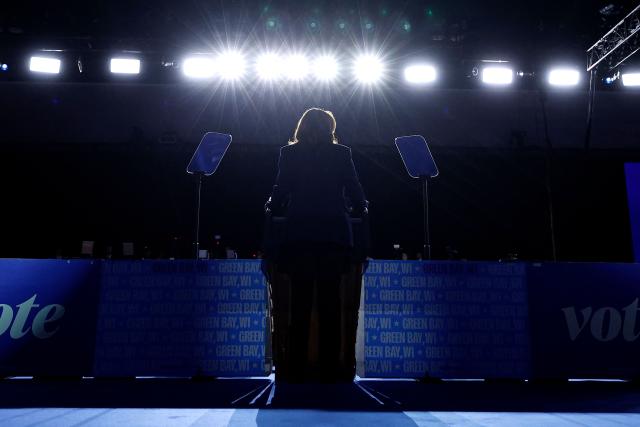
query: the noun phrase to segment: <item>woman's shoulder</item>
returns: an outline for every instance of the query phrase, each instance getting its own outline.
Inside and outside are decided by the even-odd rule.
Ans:
[[[337,153],[341,156],[349,156],[351,152],[351,150],[348,146],[340,144],[331,144],[333,151]]]
[[[280,156],[285,155],[294,151],[295,149],[296,144],[287,144],[287,145],[280,147]]]

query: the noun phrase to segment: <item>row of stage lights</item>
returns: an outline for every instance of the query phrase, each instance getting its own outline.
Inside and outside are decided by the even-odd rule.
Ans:
[[[337,78],[342,70],[336,58],[329,55],[318,56],[311,60],[301,53],[283,56],[273,53],[265,53],[257,57],[252,67],[260,80],[267,81],[285,80],[300,81],[312,77],[319,81],[329,82]],[[180,64],[184,76],[191,79],[206,80],[216,78],[233,81],[245,77],[250,67],[243,54],[235,51],[228,51],[215,57],[206,55],[195,55],[186,57]],[[504,61],[483,61],[481,66],[474,69],[473,74],[487,85],[506,86],[512,84],[516,76],[524,76],[524,72],[517,72]],[[365,84],[375,84],[384,78],[387,73],[387,67],[382,59],[374,55],[361,55],[353,61],[351,72],[356,80]],[[438,71],[434,65],[426,63],[416,63],[403,69],[403,79],[409,83],[426,85],[434,83],[438,77]],[[569,87],[579,85],[582,79],[582,72],[576,68],[553,68],[547,74],[548,85]],[[29,70],[35,73],[60,74],[62,59],[51,56],[34,56],[30,58]],[[129,57],[115,57],[110,59],[110,72],[116,74],[135,75],[141,73],[141,59]],[[640,86],[640,73],[625,73],[617,75],[624,86]],[[6,71],[7,64],[1,64],[0,66]]]

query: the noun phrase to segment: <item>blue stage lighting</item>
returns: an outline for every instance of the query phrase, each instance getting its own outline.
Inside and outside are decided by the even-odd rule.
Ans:
[[[348,28],[348,24],[346,20],[342,19],[338,19],[336,23],[336,25],[337,29],[343,31],[347,29]]]
[[[372,31],[376,28],[372,20],[366,18],[362,20],[361,25],[364,31]]]
[[[408,33],[409,32],[410,32],[412,28],[411,23],[407,20],[405,19],[400,22],[400,29]]]

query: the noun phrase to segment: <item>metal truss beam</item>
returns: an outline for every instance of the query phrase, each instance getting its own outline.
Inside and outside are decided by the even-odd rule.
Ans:
[[[588,62],[587,71],[591,71],[606,59],[611,69],[615,68],[636,52],[640,47],[640,5],[639,5],[617,24],[599,40],[587,50],[588,56]]]

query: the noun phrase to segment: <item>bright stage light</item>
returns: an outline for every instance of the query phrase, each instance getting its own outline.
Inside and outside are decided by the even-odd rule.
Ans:
[[[354,75],[358,81],[369,84],[377,82],[382,79],[384,72],[384,66],[380,58],[373,55],[362,55],[355,60],[354,67]]]
[[[580,79],[580,72],[575,69],[553,69],[549,72],[548,79],[548,84],[555,86],[575,86],[579,83]]]
[[[481,76],[482,82],[487,84],[496,85],[507,85],[513,83],[513,69],[506,67],[494,66],[490,66],[482,69]]]
[[[112,58],[110,61],[110,69],[111,73],[122,74],[140,74],[140,59],[116,58]]]
[[[309,73],[309,62],[307,58],[303,55],[294,54],[287,57],[284,64],[284,73],[287,78],[291,80],[300,80],[306,77]]]
[[[623,73],[621,76],[623,86],[627,86],[632,87],[640,86],[640,73]]]
[[[203,79],[210,78],[214,76],[216,71],[215,63],[212,58],[206,57],[187,57],[183,62],[182,66],[183,74],[188,77],[193,78]]]
[[[282,76],[282,59],[278,55],[270,53],[266,53],[259,56],[256,62],[256,71],[260,79],[269,81],[270,80],[276,80]]]
[[[316,58],[313,64],[313,73],[315,77],[319,80],[324,81],[329,81],[334,79],[338,75],[339,67],[337,61],[334,57],[328,55],[324,55]]]
[[[53,58],[47,57],[31,57],[29,67],[30,71],[35,72],[54,74],[60,73],[61,62],[60,59]]]
[[[236,80],[241,78],[244,76],[246,69],[246,62],[243,54],[237,51],[227,51],[218,56],[216,63],[217,72],[224,80]]]
[[[437,75],[435,67],[428,65],[412,65],[404,68],[404,77],[407,82],[417,84],[422,84],[431,83],[435,81]]]

